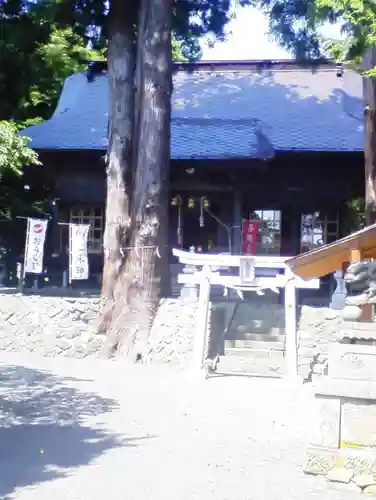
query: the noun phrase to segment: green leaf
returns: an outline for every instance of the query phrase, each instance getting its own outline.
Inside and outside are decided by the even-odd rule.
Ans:
[[[0,121],[0,175],[9,170],[20,176],[23,167],[27,165],[41,165],[36,152],[28,147],[29,139],[26,137],[17,136],[18,127],[13,123],[6,121]]]

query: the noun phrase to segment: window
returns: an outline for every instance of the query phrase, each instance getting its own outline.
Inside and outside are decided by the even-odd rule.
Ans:
[[[88,236],[88,252],[93,253],[99,253],[102,251],[104,223],[103,210],[102,208],[97,208],[89,207],[85,208],[77,207],[71,209],[70,214],[70,222],[76,224],[90,224],[90,228]]]
[[[278,255],[280,254],[281,240],[281,210],[255,210],[249,214],[249,219],[254,219],[262,221],[259,226],[259,231],[256,248],[256,254],[273,254]]]
[[[305,252],[325,244],[333,242],[339,238],[339,217],[338,213],[331,213],[315,212],[310,214],[302,214],[301,223],[301,253]]]

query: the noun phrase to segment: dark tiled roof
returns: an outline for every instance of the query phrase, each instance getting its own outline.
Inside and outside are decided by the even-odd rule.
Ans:
[[[176,159],[203,158],[268,157],[274,151],[363,151],[363,124],[362,79],[356,72],[345,68],[342,77],[337,77],[336,66],[326,65],[314,69],[298,67],[294,65],[268,67],[264,69],[231,66],[227,69],[223,64],[212,68],[196,66],[190,71],[185,67],[175,73],[172,111],[171,156]],[[107,145],[108,97],[107,76],[104,72],[89,82],[84,72],[69,77],[66,81],[56,110],[51,119],[42,124],[31,127],[21,132],[32,139],[31,146],[36,149],[92,149],[105,150]]]

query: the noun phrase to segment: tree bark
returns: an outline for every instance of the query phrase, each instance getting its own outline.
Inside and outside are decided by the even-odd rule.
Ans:
[[[134,75],[135,67],[134,44],[134,28],[136,9],[132,4],[123,0],[112,0],[110,4],[109,19],[108,59],[109,103],[109,141],[107,155],[107,195],[105,217],[105,228],[103,245],[104,253],[104,264],[102,290],[102,296],[104,300],[103,313],[98,331],[107,333],[108,341],[106,345],[107,355],[116,347],[118,340],[118,333],[113,324],[121,322],[122,309],[121,304],[125,301],[127,283],[125,272],[126,247],[129,246],[130,212],[130,194],[133,165],[132,160],[132,142],[134,107]]]
[[[107,338],[103,352],[108,358],[115,350],[136,360],[145,359],[147,351],[149,334],[163,288],[162,277],[169,278],[168,271],[167,235],[168,187],[170,156],[170,132],[172,77],[171,23],[172,11],[172,0],[142,0],[136,2],[138,14],[136,73],[133,59],[134,49],[133,36],[134,16],[125,18],[125,14],[120,0],[112,0],[110,16],[109,60],[110,120],[107,180],[106,228],[104,240],[105,260],[103,287],[102,291],[106,304],[101,330],[106,331]],[[136,76],[136,94],[132,88]]]
[[[168,219],[168,189],[170,154],[170,136],[172,73],[171,25],[172,11],[172,0],[141,0],[138,33],[137,69],[140,87],[139,92],[138,106],[135,111],[135,122],[138,126],[137,137],[138,144],[132,196],[131,218],[132,250],[127,266],[132,279],[132,284],[128,296],[132,317],[131,323],[134,327],[132,341],[136,345],[137,355],[145,357],[151,327],[164,287],[163,278],[168,278],[168,253],[167,249]],[[129,342],[125,348],[129,351]]]
[[[365,158],[365,205],[366,225],[370,225],[376,223],[376,78],[364,77],[363,81],[365,110],[365,126],[364,130],[365,136],[364,152]],[[376,66],[376,46],[369,50],[364,59],[364,69],[368,70]]]

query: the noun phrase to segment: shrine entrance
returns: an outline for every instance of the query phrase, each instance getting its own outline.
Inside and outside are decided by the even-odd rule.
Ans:
[[[183,217],[183,243],[182,248],[188,250],[194,246],[195,251],[207,253],[212,251],[217,245],[217,232],[218,234],[217,222],[208,214],[204,212],[203,219],[200,223],[200,209],[198,205],[192,208],[185,210]]]
[[[225,226],[218,215],[219,211],[219,204],[210,200],[204,196],[174,195],[171,201],[170,224],[170,242],[175,246],[183,250],[189,251],[194,248],[195,252],[211,253],[214,251],[218,251],[219,241]],[[227,242],[227,237],[224,241]]]

